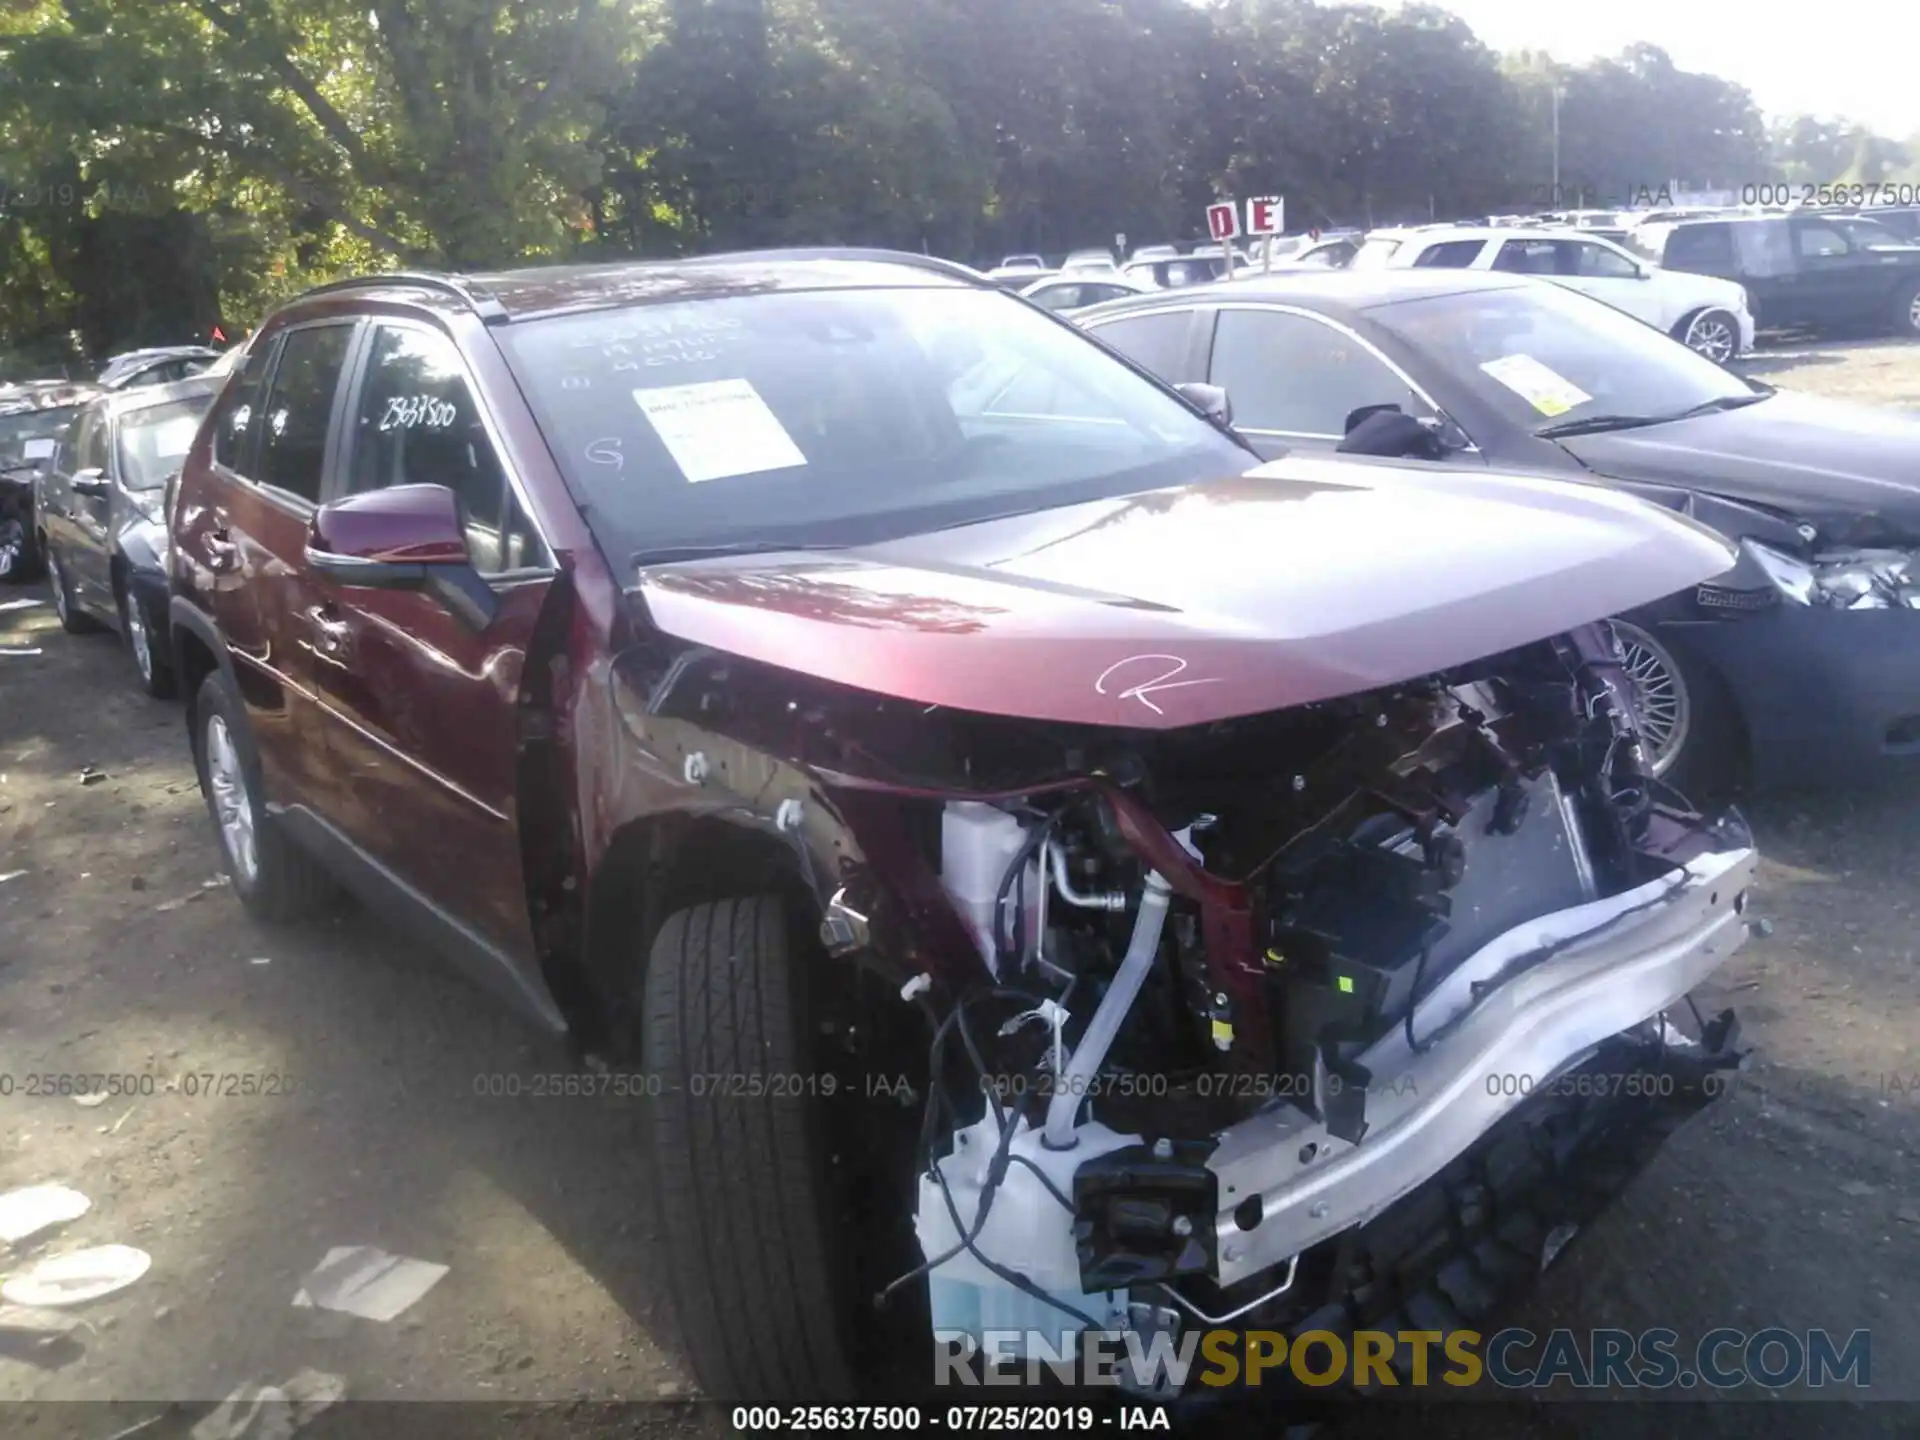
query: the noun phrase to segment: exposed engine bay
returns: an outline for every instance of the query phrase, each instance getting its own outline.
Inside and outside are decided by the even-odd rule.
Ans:
[[[1286,1295],[1312,1248],[1384,1211],[1474,1143],[1526,1094],[1636,1024],[1667,1054],[1666,1010],[1738,943],[1753,852],[1737,818],[1708,819],[1648,774],[1610,630],[1600,624],[1454,671],[1381,690],[1197,729],[1136,735],[1084,760],[1086,778],[1014,798],[929,801],[924,837],[943,889],[979,952],[978,982],[938,1016],[915,1214],[937,1335],[1166,1328],[1245,1315]],[[1497,1075],[1527,1073],[1503,1095]]]

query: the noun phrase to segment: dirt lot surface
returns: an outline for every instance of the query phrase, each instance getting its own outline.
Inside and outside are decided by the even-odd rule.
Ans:
[[[342,1376],[354,1398],[515,1402],[459,1411],[456,1434],[631,1433],[635,1419],[533,1406],[536,1401],[649,1400],[645,1428],[715,1433],[715,1417],[677,1401],[691,1392],[650,1267],[650,1213],[636,1102],[491,1097],[501,1075],[533,1076],[566,1064],[447,970],[350,906],[303,930],[256,926],[221,884],[214,838],[189,763],[179,707],[144,699],[113,637],[66,637],[45,605],[0,611],[0,646],[41,652],[0,655],[0,1076],[1,1189],[59,1180],[86,1193],[93,1207],[41,1249],[121,1242],[150,1252],[152,1269],[128,1290],[79,1311],[84,1327],[47,1350],[0,1342],[0,1402],[128,1401],[115,1411],[0,1403],[0,1434],[107,1436],[183,1401],[193,1417],[244,1382],[280,1382],[307,1366]],[[1619,1206],[1556,1263],[1516,1321],[1533,1329],[1671,1326],[1688,1344],[1713,1327],[1870,1330],[1875,1402],[1920,1401],[1920,884],[1920,778],[1896,778],[1871,795],[1767,796],[1748,807],[1766,856],[1760,910],[1778,925],[1723,970],[1709,999],[1739,1007],[1758,1054],[1731,1094],[1683,1130]],[[294,1306],[295,1291],[332,1246],[369,1245],[450,1267],[434,1289],[389,1323]],[[1831,346],[1756,363],[1775,382],[1920,409],[1920,346]],[[1912,1435],[1920,1407],[1834,1398],[1809,1408],[1716,1402],[1689,1412],[1684,1428],[1702,1435]],[[1585,1435],[1668,1431],[1645,1407],[1549,1404],[1523,1415],[1475,1416],[1459,1433]],[[86,1073],[151,1078],[98,1106],[27,1092],[31,1076]]]

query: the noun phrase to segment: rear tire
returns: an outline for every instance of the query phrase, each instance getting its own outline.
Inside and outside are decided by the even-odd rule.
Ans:
[[[196,697],[193,718],[194,756],[201,787],[212,817],[224,865],[245,908],[257,919],[274,923],[290,922],[313,909],[331,890],[331,883],[319,864],[288,837],[277,819],[267,812],[258,761],[241,702],[219,670],[205,679]]]
[[[63,630],[69,634],[84,634],[99,629],[98,623],[77,608],[72,601],[66,575],[55,550],[49,545],[44,551],[44,560],[56,614]]]
[[[807,1015],[806,959],[791,942],[785,910],[778,897],[764,895],[695,905],[669,916],[652,943],[643,994],[643,1053],[649,1073],[660,1076],[663,1092],[650,1103],[655,1181],[668,1286],[694,1370],[710,1399],[759,1403],[844,1399],[856,1393],[850,1299],[832,1262],[834,1219],[819,1098],[810,1093],[745,1095],[723,1087],[740,1077],[809,1077],[816,1074]]]

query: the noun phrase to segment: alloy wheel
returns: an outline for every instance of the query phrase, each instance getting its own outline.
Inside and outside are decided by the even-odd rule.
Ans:
[[[1660,777],[1673,767],[1691,735],[1692,703],[1683,674],[1673,655],[1644,629],[1616,619],[1612,625],[1621,644],[1627,676],[1632,686],[1634,707],[1653,774]]]
[[[68,594],[64,575],[55,552],[49,546],[46,561],[49,582],[56,614],[64,626],[70,619]]]
[[[1910,302],[1908,312],[1908,324],[1911,331],[1916,334],[1920,334],[1920,290],[1916,290]]]
[[[138,671],[143,681],[151,685],[154,675],[154,659],[151,648],[151,638],[141,602],[130,593],[125,600],[126,625],[128,637]]]
[[[1688,328],[1685,342],[1687,346],[1718,364],[1725,364],[1735,354],[1737,343],[1733,326],[1716,312],[1708,312],[1692,320]]]
[[[209,788],[223,845],[239,880],[251,884],[257,877],[258,861],[253,810],[241,757],[224,717],[214,713],[208,720],[205,731],[206,763]]]

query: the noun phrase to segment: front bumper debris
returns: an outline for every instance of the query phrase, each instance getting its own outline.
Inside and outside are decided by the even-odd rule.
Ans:
[[[1361,1143],[1349,1143],[1294,1106],[1276,1106],[1226,1129],[1207,1164],[1218,1182],[1217,1283],[1224,1287],[1249,1279],[1378,1214],[1440,1172],[1510,1113],[1595,1056],[1606,1042],[1676,1004],[1727,958],[1746,937],[1745,902],[1758,861],[1753,849],[1741,848],[1699,856],[1682,871],[1610,898],[1544,916],[1499,937],[1457,968],[1417,1009],[1413,1026],[1416,1051],[1398,1027],[1360,1058],[1370,1076]],[[1244,1230],[1239,1219],[1259,1197],[1258,1221]]]

